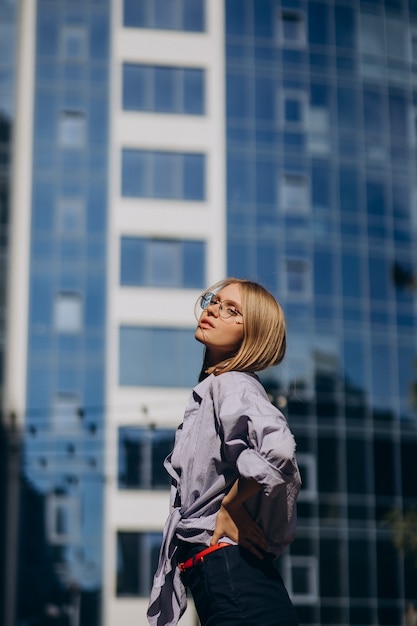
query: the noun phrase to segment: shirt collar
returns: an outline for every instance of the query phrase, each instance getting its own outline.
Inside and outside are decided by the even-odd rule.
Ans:
[[[211,384],[212,377],[214,377],[214,374],[211,374],[208,376],[202,381],[196,385],[193,389],[194,396],[198,397],[199,401],[201,401],[207,392]]]
[[[193,390],[194,397],[198,396],[197,397],[200,402],[207,392],[210,387],[212,383],[212,379],[215,375],[212,373],[194,387]],[[259,378],[256,373],[248,372],[242,372],[253,378],[259,382]]]

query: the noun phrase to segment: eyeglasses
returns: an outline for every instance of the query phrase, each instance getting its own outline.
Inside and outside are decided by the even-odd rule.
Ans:
[[[228,319],[233,317],[242,316],[242,314],[237,308],[235,304],[231,301],[226,300],[222,302],[213,292],[207,292],[201,296],[200,301],[200,306],[202,310],[205,310],[208,306],[212,305],[214,306],[219,305],[219,316],[223,319]]]

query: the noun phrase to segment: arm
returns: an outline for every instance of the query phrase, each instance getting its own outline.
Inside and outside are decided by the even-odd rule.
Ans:
[[[210,545],[215,545],[223,536],[227,536],[243,547],[247,549],[260,559],[264,558],[261,551],[265,551],[267,547],[266,541],[262,530],[253,520],[245,508],[244,503],[246,500],[260,491],[262,487],[255,480],[246,478],[241,476],[236,481],[229,492],[224,497],[216,519],[216,523],[213,536]]]

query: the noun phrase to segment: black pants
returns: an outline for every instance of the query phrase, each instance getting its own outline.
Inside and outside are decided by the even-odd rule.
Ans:
[[[298,626],[298,619],[281,578],[270,559],[259,560],[249,552],[239,546],[229,546],[209,554],[203,561],[181,575],[184,583],[192,594],[201,626]],[[205,547],[197,546],[186,550],[183,543],[180,552],[180,560],[185,560]]]

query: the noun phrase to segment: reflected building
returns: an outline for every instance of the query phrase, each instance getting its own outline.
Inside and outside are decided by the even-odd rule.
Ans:
[[[29,3],[0,3],[17,35],[0,43],[10,51],[17,41],[17,60],[0,66],[16,105],[7,109],[14,122],[7,346],[5,363],[4,414],[13,418],[21,449],[18,482],[5,471],[9,511],[4,533],[11,540],[1,553],[15,593],[6,597],[4,626],[40,625],[85,626],[146,624],[145,611],[168,505],[169,483],[162,467],[201,365],[202,349],[194,340],[193,305],[203,288],[228,274],[263,282],[282,303],[288,320],[288,354],[282,366],[261,375],[272,401],[286,414],[296,438],[302,479],[297,539],[279,562],[302,625],[398,626],[417,603],[417,571],[412,555],[399,553],[394,546],[387,516],[392,509],[403,515],[417,507],[415,472],[417,435],[417,6],[414,0],[128,0],[39,0]],[[189,609],[181,622],[185,626],[195,625],[195,613]],[[0,122],[0,142],[9,143],[8,129]]]

